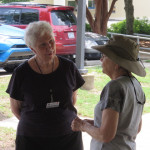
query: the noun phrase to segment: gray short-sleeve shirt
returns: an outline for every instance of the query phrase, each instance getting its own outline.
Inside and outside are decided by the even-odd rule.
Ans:
[[[119,112],[119,120],[116,135],[114,139],[111,142],[107,143],[102,143],[94,139],[92,139],[91,144],[91,150],[135,150],[136,148],[135,139],[137,134],[138,128],[141,118],[143,109],[143,105],[137,103],[137,100],[143,103],[145,100],[145,96],[140,84],[134,77],[122,76],[115,80],[110,81],[104,88],[101,94],[100,100],[98,104],[96,105],[94,115],[94,124],[97,128],[101,126],[102,112],[105,109],[110,108],[118,112]]]

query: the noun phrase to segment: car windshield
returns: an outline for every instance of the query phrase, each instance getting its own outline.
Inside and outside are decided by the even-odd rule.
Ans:
[[[64,10],[65,11],[61,10],[55,10],[51,12],[52,21],[53,25],[58,25],[62,26],[65,25],[63,26],[69,25],[67,26],[76,25],[76,18],[72,11]]]
[[[12,25],[19,24],[29,24],[30,22],[37,21],[39,20],[38,15],[39,17],[38,12],[38,10],[29,9],[25,9],[11,8],[0,8],[0,23],[5,24],[10,24],[8,25],[14,24]]]

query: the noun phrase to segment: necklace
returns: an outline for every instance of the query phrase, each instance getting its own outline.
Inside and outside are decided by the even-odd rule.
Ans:
[[[34,58],[35,62],[41,74],[43,74],[41,69],[35,57]],[[53,58],[52,65],[52,69],[51,74],[54,70],[54,64],[55,62]]]
[[[129,74],[123,75],[121,76],[125,76],[128,77],[134,89],[134,91],[137,103],[143,105],[145,104],[145,100],[144,102],[140,102],[137,97],[137,94],[136,89],[132,80],[132,78],[136,79],[139,84],[142,85],[140,83],[135,77],[128,73]]]

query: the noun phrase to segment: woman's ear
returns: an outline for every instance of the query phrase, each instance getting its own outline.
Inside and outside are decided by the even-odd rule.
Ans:
[[[115,70],[119,70],[120,68],[120,67],[117,63],[115,66]]]

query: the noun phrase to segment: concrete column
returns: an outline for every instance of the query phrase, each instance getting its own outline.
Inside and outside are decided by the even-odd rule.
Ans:
[[[77,67],[85,81],[85,84],[80,88],[86,90],[90,90],[94,88],[94,75],[91,75],[87,74],[88,70],[86,69],[84,69],[84,63],[85,47],[85,28],[86,12],[86,0],[79,0],[78,2],[77,19],[77,37],[76,44],[77,42],[76,49],[76,63]]]
[[[78,3],[77,18],[77,37],[76,44],[77,42],[76,49],[76,63],[78,70],[79,68],[80,73],[87,73],[87,70],[84,69],[84,56],[85,40],[85,27],[86,11],[86,0],[79,0]]]

